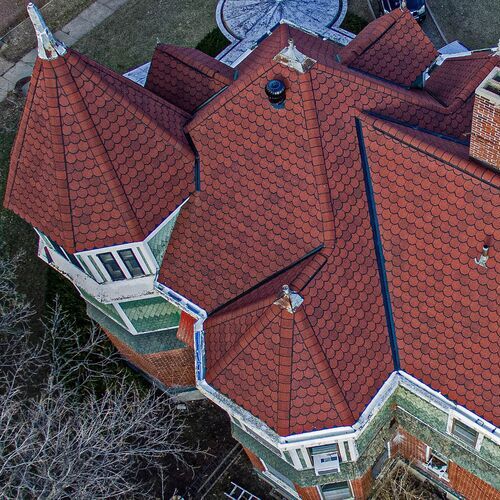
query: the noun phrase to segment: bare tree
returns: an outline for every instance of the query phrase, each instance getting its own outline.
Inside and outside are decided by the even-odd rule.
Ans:
[[[412,473],[410,465],[403,462],[399,462],[383,477],[378,485],[376,485],[373,497],[374,500],[438,500],[442,498],[438,491],[431,485],[425,482],[421,481]]]
[[[147,497],[151,494],[141,476],[154,470],[160,475],[168,474],[167,459],[187,465],[188,454],[198,452],[184,444],[185,422],[168,396],[155,389],[132,380],[100,330],[95,326],[82,330],[56,304],[43,326],[44,336],[40,342],[33,342],[26,327],[31,310],[14,288],[15,261],[4,262],[0,261],[0,344],[6,348],[0,354],[0,498],[33,498],[56,499],[72,497],[83,499]]]

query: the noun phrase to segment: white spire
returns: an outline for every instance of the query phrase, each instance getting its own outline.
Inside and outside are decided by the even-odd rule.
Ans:
[[[35,30],[38,42],[38,55],[41,59],[52,60],[66,53],[66,47],[63,42],[57,40],[47,26],[37,6],[30,2],[27,6],[27,10]]]

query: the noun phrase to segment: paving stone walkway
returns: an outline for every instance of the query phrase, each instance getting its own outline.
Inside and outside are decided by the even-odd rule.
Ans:
[[[61,29],[55,33],[56,38],[62,41],[68,46],[72,45],[89,32],[93,28],[101,23],[128,0],[97,0]],[[16,83],[22,79],[31,75],[34,63],[36,59],[37,49],[34,49],[29,52],[17,63],[13,63],[5,59],[0,57],[0,101],[3,101],[9,92],[15,88]]]

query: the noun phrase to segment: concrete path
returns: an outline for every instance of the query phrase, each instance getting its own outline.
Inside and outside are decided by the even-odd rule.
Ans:
[[[68,46],[72,45],[89,32],[93,28],[101,23],[121,6],[127,2],[127,0],[97,0],[61,29],[55,33],[56,38],[62,41]],[[29,52],[17,63],[13,63],[0,57],[0,101],[4,100],[8,93],[14,89],[17,82],[22,79],[31,75],[34,63],[36,59],[37,49],[34,49]]]

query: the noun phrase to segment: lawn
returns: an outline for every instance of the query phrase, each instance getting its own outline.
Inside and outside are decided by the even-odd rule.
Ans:
[[[155,47],[158,42],[194,47],[210,32],[216,27],[215,14],[217,0],[184,0],[180,2],[176,0],[142,0],[138,2],[132,0],[128,2],[102,23],[77,42],[74,48],[103,64],[121,73],[150,60]]]
[[[497,46],[500,35],[500,1],[496,0],[477,0],[473,1],[467,0],[428,0],[428,4],[437,20],[441,28],[450,42],[457,39],[467,46],[470,49],[477,49]]]

